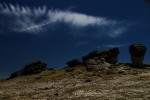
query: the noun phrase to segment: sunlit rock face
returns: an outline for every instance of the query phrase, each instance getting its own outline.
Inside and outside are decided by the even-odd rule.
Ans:
[[[140,44],[134,44],[129,47],[129,51],[131,55],[131,58],[132,66],[137,67],[145,67],[143,66],[144,56],[146,51],[146,47],[144,45]]]
[[[83,62],[84,65],[87,66],[88,69],[94,69],[98,70],[105,66],[112,64],[114,64],[118,63],[118,61],[119,49],[117,48],[113,48],[111,49],[100,51],[94,51],[90,53],[86,56],[82,58]]]

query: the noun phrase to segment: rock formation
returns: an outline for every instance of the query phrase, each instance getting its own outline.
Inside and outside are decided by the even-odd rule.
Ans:
[[[48,68],[46,63],[44,63],[40,61],[35,61],[31,63],[26,65],[25,66],[24,68],[11,74],[10,78],[14,78],[19,76],[28,75],[40,73],[47,70],[54,70],[52,68]]]
[[[146,47],[144,45],[138,44],[134,44],[129,47],[129,51],[131,55],[132,66],[137,67],[143,67],[144,56],[146,51]]]
[[[23,75],[27,75],[39,73],[46,70],[47,68],[47,64],[45,63],[40,62],[42,61],[36,61],[31,63],[27,65],[25,65],[25,66],[22,73]]]
[[[77,59],[72,59],[74,60],[69,61],[66,63],[68,66],[69,67],[74,67],[80,65],[82,65],[82,62],[81,61]]]
[[[97,70],[101,67],[104,66],[112,64],[116,64],[118,61],[117,56],[118,58],[119,50],[118,48],[113,48],[111,49],[110,49],[102,51],[94,51],[90,53],[88,53],[90,54],[82,58],[83,62],[83,64],[87,66],[89,70],[90,69],[94,69],[93,68]]]

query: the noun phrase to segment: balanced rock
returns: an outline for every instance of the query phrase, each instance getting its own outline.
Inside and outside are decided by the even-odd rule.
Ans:
[[[144,56],[146,51],[146,47],[144,45],[140,44],[134,44],[129,47],[129,51],[131,55],[132,66],[133,65],[135,67],[143,67]]]
[[[94,69],[99,70],[99,68],[106,65],[115,64],[119,61],[118,60],[117,58],[119,53],[119,49],[117,48],[111,48],[113,49],[109,49],[101,51],[94,51],[90,53],[86,56],[82,58],[83,62],[83,64],[87,66],[87,68],[91,70]]]
[[[80,65],[82,65],[82,62],[81,61],[77,59],[72,59],[74,60],[69,61],[66,63],[68,66],[69,67],[74,67]]]
[[[29,64],[25,65],[25,67],[20,70],[15,72],[11,74],[10,78],[14,78],[19,76],[28,75],[40,73],[47,70],[52,70],[52,67],[51,69],[47,67],[47,64],[40,61],[35,61]]]

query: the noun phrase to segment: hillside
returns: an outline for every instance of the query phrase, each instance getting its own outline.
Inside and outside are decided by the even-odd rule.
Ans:
[[[149,100],[150,98],[150,68],[145,66],[145,67],[147,67],[142,69],[129,67],[127,64],[115,64],[108,67],[101,69],[101,71],[97,72],[90,72],[86,70],[84,66],[77,66],[69,68],[65,68],[58,70],[47,71],[37,74],[19,77],[8,80],[4,80],[0,82],[0,100],[114,100],[137,99],[135,100],[140,99]]]
[[[75,59],[71,60],[66,63],[68,66],[61,69],[57,69],[49,68],[46,63],[39,61],[34,61],[26,65],[21,69],[11,74],[7,80],[0,80],[0,100],[125,100],[129,99],[134,100],[140,99],[149,100],[150,98],[150,65],[143,64],[145,52],[146,52],[146,47],[142,45],[138,44],[129,46],[129,51],[131,55],[131,64],[127,63],[119,63],[117,58],[120,52],[118,48],[114,48],[101,51],[94,51],[83,57],[82,56],[82,61]]]

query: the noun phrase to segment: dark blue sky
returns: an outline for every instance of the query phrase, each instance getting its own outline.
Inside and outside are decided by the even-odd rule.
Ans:
[[[41,60],[47,63],[51,67],[63,67],[68,60],[75,58],[81,59],[85,55],[94,50],[100,50],[105,48],[118,47],[120,48],[119,62],[130,62],[130,56],[128,52],[128,46],[133,43],[141,43],[145,45],[149,48],[150,40],[149,42],[150,32],[149,28],[150,26],[150,5],[142,0],[78,0],[17,0],[1,0],[0,3],[0,53],[0,76],[4,77],[8,76],[11,72],[15,71],[23,67],[27,63],[29,63],[34,60]],[[149,57],[150,51],[148,48],[145,58],[145,62],[149,63],[150,59]]]

